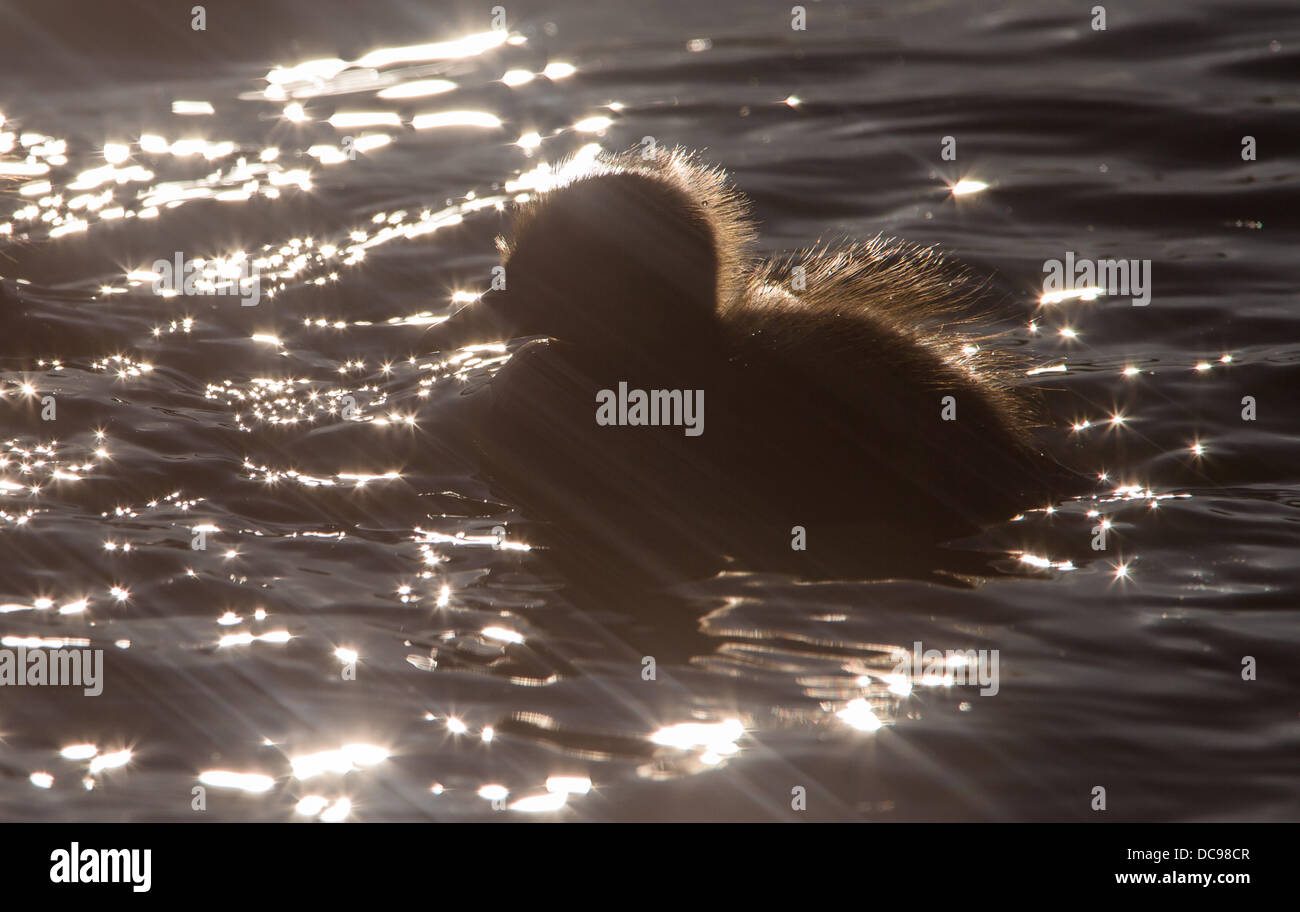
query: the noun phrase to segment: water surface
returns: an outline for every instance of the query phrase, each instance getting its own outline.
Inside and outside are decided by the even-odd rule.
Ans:
[[[1295,389],[1300,381],[1300,312],[1295,297],[1300,18],[1287,4],[1113,4],[1103,32],[1079,3],[808,4],[808,29],[792,31],[788,6],[734,3],[511,6],[506,30],[494,30],[487,8],[286,3],[210,6],[206,31],[191,30],[189,9],[12,4],[0,13],[0,172],[15,179],[0,194],[0,630],[5,646],[67,643],[106,650],[103,695],[52,687],[0,691],[0,817],[29,820],[793,820],[1296,819],[1300,738]],[[421,331],[486,289],[507,204],[543,186],[564,157],[633,147],[647,140],[699,149],[753,199],[765,253],[882,232],[942,247],[991,279],[1009,341],[1041,369],[1022,380],[1048,393],[1051,451],[1098,476],[1095,496],[1035,506],[959,545],[962,557],[927,578],[809,581],[741,571],[594,599],[529,544],[530,525],[444,436],[446,421],[510,356],[506,344],[436,358],[418,348]],[[1043,262],[1066,254],[1152,261],[1151,304],[1106,296],[1041,305]],[[892,670],[918,641],[928,650],[998,650],[1000,686],[992,697],[945,674],[898,679]],[[236,291],[241,262],[258,262],[258,305],[232,294],[154,295],[151,264],[179,253],[208,261],[207,290]],[[1110,523],[1107,551],[1089,547],[1100,520]],[[1258,160],[1242,161],[1242,137],[1256,137]],[[956,161],[939,157],[944,136],[956,138]],[[1107,789],[1106,814],[1091,809],[1095,787]],[[989,186],[954,196],[960,179]],[[791,454],[809,472],[817,454]]]

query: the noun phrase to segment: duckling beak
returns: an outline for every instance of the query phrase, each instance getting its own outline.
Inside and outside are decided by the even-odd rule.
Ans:
[[[442,322],[431,326],[422,337],[422,348],[426,351],[450,351],[467,346],[507,340],[518,335],[510,320],[506,319],[505,293],[500,291],[488,291],[477,301],[465,306]]]

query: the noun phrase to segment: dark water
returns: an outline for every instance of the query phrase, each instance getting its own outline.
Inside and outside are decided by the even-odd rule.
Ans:
[[[508,5],[509,41],[490,33],[490,5],[427,9],[381,4],[209,5],[206,31],[192,31],[185,4],[7,4],[0,9],[0,167],[18,178],[0,193],[0,440],[0,630],[5,646],[63,641],[104,650],[104,693],[91,699],[72,687],[0,689],[0,818],[64,820],[308,820],[317,813],[354,820],[555,819],[1292,819],[1300,818],[1300,603],[1296,390],[1300,384],[1300,309],[1295,298],[1300,16],[1293,4],[1111,4],[1105,32],[1092,30],[1088,3],[808,4],[808,29],[792,31],[788,4]],[[591,601],[528,543],[528,525],[443,438],[441,419],[479,390],[510,352],[505,346],[436,359],[418,349],[422,330],[488,284],[504,204],[545,181],[545,167],[591,145],[620,151],[644,140],[704,150],[755,201],[764,252],[883,232],[943,247],[992,279],[1013,344],[1044,369],[1023,381],[1047,391],[1055,426],[1043,439],[1052,453],[1100,476],[1096,495],[1035,508],[961,545],[980,573],[922,579],[809,582],[742,571]],[[1043,263],[1066,254],[1152,261],[1150,305],[1110,296],[1041,306]],[[232,296],[155,296],[142,270],[174,255],[259,259],[262,299],[252,308]],[[918,640],[927,649],[998,650],[998,694],[936,676],[902,680],[890,672]],[[481,126],[411,126],[418,114],[474,111]],[[396,113],[391,125],[329,125],[336,112]],[[269,70],[336,56],[342,63],[266,79]],[[208,101],[212,114],[172,113],[173,101]],[[1089,547],[1099,519],[1111,523],[1105,552]],[[377,97],[427,79],[422,97]],[[1242,160],[1242,136],[1256,138],[1258,160]],[[956,161],[939,157],[944,136],[956,139]],[[960,178],[990,186],[954,197]],[[455,41],[398,55],[371,51]],[[815,472],[816,453],[790,456]]]

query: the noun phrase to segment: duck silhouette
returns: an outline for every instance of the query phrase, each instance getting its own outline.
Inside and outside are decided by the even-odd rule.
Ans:
[[[757,261],[749,251],[755,235],[748,204],[723,174],[681,149],[646,157],[636,152],[604,157],[561,173],[556,185],[518,206],[502,251],[505,288],[487,293],[426,333],[424,347],[432,352],[535,335],[495,375],[468,429],[491,485],[530,519],[543,520],[542,538],[582,574],[613,566],[658,582],[728,567],[789,571],[813,577],[888,573],[926,560],[933,547],[1079,486],[1079,478],[1048,457],[1033,442],[1040,406],[1010,382],[1019,363],[973,330],[989,316],[980,284],[932,250],[880,238],[862,244],[817,248],[779,260]]]

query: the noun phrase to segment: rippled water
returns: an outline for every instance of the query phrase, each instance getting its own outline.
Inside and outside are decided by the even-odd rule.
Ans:
[[[809,5],[807,30],[792,31],[787,6],[668,3],[511,10],[507,31],[493,30],[487,6],[432,11],[287,4],[210,9],[206,32],[191,30],[188,11],[20,5],[0,13],[0,174],[14,179],[0,194],[0,631],[6,648],[72,645],[105,650],[103,695],[53,687],[0,690],[0,815],[7,819],[624,819],[1095,819],[1093,788],[1105,787],[1109,819],[1294,819],[1300,817],[1296,421],[1300,326],[1295,286],[1300,17],[1284,4],[1114,4],[1105,31],[1092,30],[1088,4]],[[1097,495],[1036,508],[961,544],[976,568],[919,579],[808,582],[747,571],[593,599],[529,543],[529,518],[499,500],[443,428],[511,353],[505,344],[436,358],[419,349],[420,333],[487,286],[507,202],[544,184],[564,156],[637,146],[645,139],[702,150],[754,200],[765,251],[881,232],[938,244],[992,278],[1014,340],[1040,368],[1023,382],[1047,390],[1055,424],[1047,447],[1099,476]],[[1043,262],[1066,254],[1152,260],[1150,306],[1108,297],[1041,305]],[[998,650],[1001,684],[991,697],[946,672],[899,677],[892,670],[918,641],[927,649]],[[209,291],[236,291],[241,261],[257,262],[261,296],[153,294],[153,262],[205,258]],[[1089,547],[1100,520],[1110,522],[1107,551]],[[1256,137],[1258,160],[1242,161],[1242,136]],[[940,159],[944,136],[956,138],[957,161]],[[963,178],[988,188],[953,195]]]

